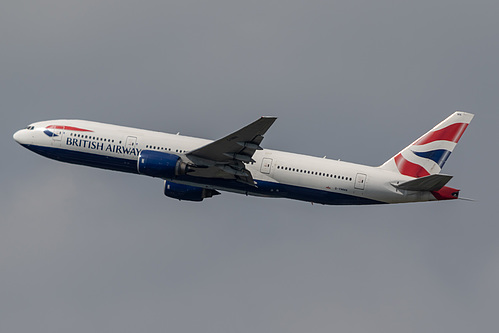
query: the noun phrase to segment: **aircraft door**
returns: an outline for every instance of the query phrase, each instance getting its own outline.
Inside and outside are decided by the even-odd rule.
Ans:
[[[47,127],[50,128],[50,132],[53,134],[51,136],[52,140],[52,145],[55,146],[60,147],[61,145],[62,139],[64,132],[64,126],[55,126],[51,127]]]
[[[125,147],[126,148],[124,154],[126,154],[126,151],[129,151],[137,147],[137,137],[131,136],[129,136],[126,138]]]
[[[261,170],[260,171],[265,174],[269,174],[271,170],[272,163],[272,159],[270,158],[263,158],[261,166]]]
[[[358,173],[355,180],[355,189],[362,190],[366,189],[365,188],[365,184],[367,179],[367,175],[366,174]]]

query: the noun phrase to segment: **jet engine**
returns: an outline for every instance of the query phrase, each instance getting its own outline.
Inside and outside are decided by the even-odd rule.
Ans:
[[[169,197],[181,200],[192,201],[201,201],[205,198],[209,198],[215,195],[221,194],[215,190],[198,187],[170,182],[165,180],[164,187],[164,194]]]
[[[172,154],[149,150],[142,150],[139,155],[137,163],[137,169],[140,174],[166,179],[172,179],[180,175],[185,175],[188,171],[188,166],[179,156]]]

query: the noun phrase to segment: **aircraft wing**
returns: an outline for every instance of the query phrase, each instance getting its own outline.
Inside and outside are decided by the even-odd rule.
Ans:
[[[198,166],[211,168],[212,167],[218,168],[217,173],[222,172],[230,175],[240,181],[254,186],[254,182],[250,172],[245,167],[244,163],[254,162],[252,157],[256,150],[261,150],[260,144],[263,140],[263,136],[277,118],[268,116],[263,117],[244,127],[220,139],[187,153],[187,157]]]

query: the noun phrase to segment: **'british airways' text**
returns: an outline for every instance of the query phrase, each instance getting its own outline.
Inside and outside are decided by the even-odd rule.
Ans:
[[[74,146],[81,147],[93,150],[97,150],[121,154],[125,155],[138,156],[141,150],[137,148],[126,147],[121,145],[110,144],[101,142],[72,138],[66,138],[66,145],[70,146]]]

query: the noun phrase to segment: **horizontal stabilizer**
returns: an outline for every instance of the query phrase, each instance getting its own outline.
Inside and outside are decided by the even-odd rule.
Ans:
[[[435,174],[427,176],[418,178],[405,182],[401,184],[393,185],[396,187],[403,190],[418,191],[438,191],[448,183],[453,176],[441,174]]]

